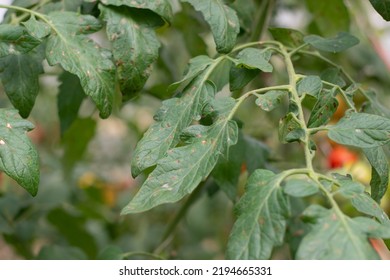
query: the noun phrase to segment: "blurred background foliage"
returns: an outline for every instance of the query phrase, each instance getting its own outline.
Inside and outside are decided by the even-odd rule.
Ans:
[[[78,117],[67,127],[60,127],[57,109],[58,88],[61,81],[67,81],[65,90],[72,92],[76,99],[80,89],[72,76],[63,75],[60,68],[45,66],[45,73],[40,80],[41,91],[29,119],[37,126],[29,135],[39,150],[41,164],[41,181],[38,195],[33,199],[13,181],[4,174],[0,174],[0,259],[101,259],[132,258],[219,259],[223,259],[228,236],[234,220],[233,202],[220,190],[212,179],[207,180],[203,189],[188,198],[191,203],[184,201],[174,204],[160,206],[156,209],[137,215],[120,216],[121,209],[137,191],[144,177],[132,179],[129,165],[133,148],[143,133],[153,121],[153,116],[163,100],[170,97],[166,90],[168,85],[180,79],[189,59],[200,54],[216,55],[215,47],[211,34],[200,13],[195,12],[190,6],[174,0],[174,18],[172,26],[164,26],[157,31],[161,41],[160,56],[144,89],[133,99],[127,102],[108,119],[101,121],[90,99],[78,100],[83,104],[78,112],[72,112]],[[390,72],[390,24],[383,20],[370,5],[368,1],[316,0],[236,0],[227,2],[236,9],[241,21],[239,43],[272,37],[267,27],[283,27],[296,29],[305,34],[334,35],[340,31],[348,31],[360,38],[361,44],[339,55],[329,55],[329,58],[343,66],[351,75],[365,87],[374,88],[385,107],[389,104]],[[287,103],[270,113],[263,112],[252,102],[247,102],[240,110],[237,117],[243,125],[243,131],[264,143],[262,156],[264,165],[273,170],[281,170],[293,167],[302,160],[302,153],[297,144],[281,145],[277,138],[277,126],[280,118],[286,110]],[[369,183],[370,169],[364,157],[353,151],[353,160],[334,165],[329,158],[335,145],[321,134],[318,138],[319,148],[316,164],[320,170],[332,172],[331,168],[337,168],[350,173],[365,184]],[[286,80],[286,74],[283,64],[276,58],[272,58],[275,70],[272,74],[262,73],[247,87],[261,87],[279,84]],[[330,66],[314,58],[301,56],[296,62],[298,73],[320,73]],[[287,239],[289,246],[283,246],[274,252],[274,258],[289,259],[298,239],[294,234],[303,228],[289,228]],[[213,80],[223,91],[227,91],[226,82],[221,77],[226,68],[220,66]],[[0,87],[0,107],[12,107],[1,87]],[[92,36],[103,46],[108,44],[103,31]],[[80,9],[69,4],[73,1],[62,0],[50,4],[62,2],[61,9]],[[92,4],[83,3],[83,12],[99,13]],[[242,191],[246,175],[245,165],[241,169],[240,191]],[[382,204],[390,215],[390,198],[388,193]],[[340,118],[345,110],[342,101],[335,118]],[[323,75],[337,75],[337,69],[328,69]],[[13,4],[22,6],[29,1],[16,0]],[[294,205],[298,214],[300,205],[298,200]],[[357,104],[364,102],[357,97]],[[242,92],[232,92],[238,96]],[[48,11],[54,7],[47,6]]]

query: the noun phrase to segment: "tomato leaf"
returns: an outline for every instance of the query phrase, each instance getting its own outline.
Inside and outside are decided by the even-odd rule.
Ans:
[[[84,91],[96,104],[100,112],[101,118],[107,118],[110,114],[112,110],[112,105],[115,92],[115,67],[111,60],[111,53],[101,48],[95,43],[83,34],[88,34],[98,30],[101,26],[98,20],[91,16],[78,15],[71,12],[54,12],[49,14],[49,18],[55,27],[57,32],[50,35],[47,42],[46,56],[50,65],[60,64],[67,71],[78,76]]]
[[[390,21],[390,1],[388,0],[370,0],[371,5],[375,8],[375,9],[386,21]]]
[[[256,105],[258,106],[265,111],[269,112],[276,108],[280,105],[282,97],[287,95],[287,91],[273,90],[269,91],[264,94],[260,95],[256,100]]]
[[[21,26],[17,26],[8,24],[0,24],[0,58],[9,55],[16,55],[26,53],[31,50],[38,46],[41,42],[41,41],[32,36],[28,33],[27,29]]]
[[[344,259],[378,259],[378,256],[368,241],[367,229],[355,220],[348,217],[342,213],[333,209],[326,209],[318,205],[311,205],[304,211],[303,215],[317,220],[309,233],[304,237],[299,247],[297,254],[297,259],[306,259],[326,260],[333,259],[337,260]]]
[[[270,32],[273,38],[278,41],[287,46],[295,48],[300,46],[304,44],[303,40],[304,36],[301,32],[293,29],[285,28],[278,28],[274,27],[268,29]]]
[[[328,135],[332,140],[340,144],[354,146],[362,148],[371,148],[384,145],[390,141],[390,119],[385,118],[380,116],[363,113],[351,113],[344,117],[335,125],[329,128]]]
[[[26,132],[32,130],[34,127],[29,121],[21,119],[16,109],[0,109],[0,169],[13,179],[33,196],[37,194],[38,189],[40,172],[39,171],[39,160],[37,151],[26,134]]]
[[[289,213],[289,202],[280,185],[280,178],[281,174],[277,175],[270,171],[266,170],[256,170],[248,180],[245,193],[236,206],[237,215],[238,217],[229,236],[226,255],[228,259],[268,259],[271,255],[273,247],[282,245],[286,228],[286,220]]]
[[[217,51],[221,53],[226,53],[230,52],[233,48],[235,44],[237,36],[239,32],[239,20],[234,10],[225,4],[223,0],[182,0],[182,2],[186,2],[191,4],[195,9],[203,14],[205,21],[209,24],[217,47]]]
[[[324,90],[319,94],[318,99],[313,108],[310,116],[308,122],[308,127],[311,128],[320,126],[328,123],[330,119],[337,109],[338,105],[338,100],[334,97],[336,90],[334,87],[332,90],[328,91],[329,90]]]
[[[322,89],[322,82],[319,76],[306,76],[297,83],[297,91],[299,96],[303,96],[306,94],[310,95],[317,98],[320,93]]]
[[[273,67],[269,62],[270,59],[272,55],[272,51],[268,50],[263,50],[252,48],[247,48],[239,52],[239,53],[236,58],[236,65],[239,67],[244,67],[250,69],[258,69],[264,72],[271,72],[273,71]]]
[[[370,184],[371,186],[371,196],[378,204],[386,192],[388,187],[389,179],[389,166],[387,158],[384,151],[383,147],[375,147],[377,148],[363,149],[363,151],[366,156],[372,167]]]
[[[311,35],[305,36],[304,41],[312,46],[317,49],[322,51],[335,53],[340,52],[341,52],[358,44],[359,40],[355,37],[348,33],[344,32],[339,32],[336,37],[332,38],[324,38],[317,35]]]
[[[15,108],[19,110],[20,115],[25,118],[28,117],[35,103],[35,100],[39,91],[39,75],[43,73],[42,62],[44,58],[43,49],[38,47],[28,53],[8,55],[8,56],[0,58],[0,77],[6,93],[9,99]]]
[[[22,23],[26,28],[30,34],[36,38],[42,39],[50,34],[51,30],[50,26],[49,26],[45,23],[36,19],[34,15],[31,15],[28,21],[22,22]]]
[[[164,203],[174,203],[193,191],[198,185],[203,180],[211,173],[221,155],[226,155],[230,146],[236,144],[238,135],[238,128],[236,123],[228,118],[229,114],[235,103],[234,99],[228,98],[222,98],[217,101],[215,110],[218,112],[218,119],[210,126],[195,125],[187,128],[182,134],[182,139],[186,145],[174,148],[169,150],[164,157],[157,161],[157,166],[149,176],[142,186],[138,193],[122,211],[123,214],[135,213],[145,211]]]
[[[312,181],[307,179],[288,179],[290,180],[286,180],[283,189],[286,194],[296,197],[304,197],[309,196],[315,194],[319,191],[318,185]]]

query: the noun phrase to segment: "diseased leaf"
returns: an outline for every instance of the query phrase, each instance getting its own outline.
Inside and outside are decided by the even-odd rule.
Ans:
[[[363,149],[363,151],[366,156],[372,167],[370,184],[371,188],[371,196],[378,204],[386,192],[388,187],[389,181],[389,166],[387,158],[384,151],[383,147],[375,147],[377,148]]]
[[[364,217],[357,217],[353,219],[353,221],[363,232],[367,233],[368,237],[377,238],[389,239],[390,237],[390,224],[381,224],[374,220],[370,218]]]
[[[30,140],[26,134],[26,132],[32,130],[34,127],[29,121],[21,119],[16,109],[0,109],[0,169],[13,179],[33,196],[37,194],[39,182],[39,161],[38,154]]]
[[[151,72],[151,65],[158,59],[158,52],[160,45],[153,27],[150,27],[148,23],[152,17],[149,12],[131,9],[112,7],[107,7],[100,5],[103,19],[108,23],[106,29],[108,37],[112,44],[114,58],[117,69],[117,75],[124,101],[130,99],[134,94],[142,89]]]
[[[319,94],[318,99],[312,110],[311,114],[308,121],[308,128],[318,127],[327,124],[337,109],[338,105],[338,100],[334,97],[336,90],[334,87],[332,90],[328,91],[329,90],[324,90]]]
[[[304,36],[300,31],[292,29],[286,28],[278,28],[274,27],[268,29],[270,32],[273,38],[278,41],[287,46],[295,48],[300,46],[304,44],[303,40]]]
[[[51,30],[50,26],[43,22],[36,19],[34,15],[31,15],[28,21],[22,22],[22,23],[26,28],[31,35],[37,38],[41,39],[49,35],[51,31]]]
[[[311,205],[302,215],[316,219],[316,222],[309,233],[303,239],[297,253],[297,259],[304,259],[327,260],[332,259],[336,260],[347,259],[378,259],[378,256],[368,241],[367,230],[363,228],[352,219],[340,212],[330,209],[326,209],[318,205]]]
[[[205,21],[209,24],[217,47],[217,51],[221,53],[226,53],[230,52],[233,48],[235,44],[237,35],[239,32],[239,20],[237,16],[235,11],[231,8],[224,4],[223,0],[182,0],[182,2],[186,2],[191,4],[195,9],[203,14]]]
[[[299,96],[302,96],[306,94],[310,95],[317,98],[320,93],[322,89],[322,82],[320,77],[316,76],[307,76],[297,82],[297,91]]]
[[[340,144],[354,146],[361,148],[371,148],[384,145],[390,141],[390,119],[385,118],[380,116],[363,113],[351,113],[344,117],[335,125],[329,128],[328,135],[332,140]]]
[[[268,170],[257,170],[249,177],[245,193],[236,206],[237,213],[238,217],[230,234],[227,249],[226,257],[229,259],[268,259],[271,255],[273,247],[282,245],[286,228],[286,220],[289,213],[290,206],[287,198],[280,186],[280,178],[282,174],[275,175],[274,173]]]
[[[68,72],[63,72],[59,77],[61,84],[59,87],[59,91],[57,99],[57,103],[58,111],[60,122],[60,129],[62,135],[71,125],[76,118],[77,118],[79,109],[83,100],[84,100],[85,96],[78,77]]]
[[[205,72],[193,80],[184,90],[181,98],[174,98],[164,101],[162,106],[154,117],[157,122],[150,127],[138,143],[135,149],[132,157],[131,170],[134,177],[139,175],[142,171],[149,167],[154,166],[159,159],[165,156],[168,150],[176,145],[179,141],[179,136],[183,129],[189,126],[194,119],[199,120],[201,117],[203,107],[207,102],[209,98],[214,96],[215,92],[214,86],[210,83],[206,81]]]
[[[386,21],[390,21],[390,1],[388,0],[370,0],[370,2],[375,9]]]
[[[322,51],[335,53],[343,51],[356,45],[359,43],[359,40],[355,37],[348,33],[344,32],[339,32],[336,37],[332,38],[324,38],[317,35],[309,35],[304,37],[304,41],[312,46],[317,49]]]
[[[254,48],[246,48],[239,53],[236,58],[236,65],[239,67],[243,67],[251,69],[258,69],[264,72],[271,72],[273,71],[273,67],[269,62],[270,59],[272,55],[272,51],[268,50],[262,50]]]
[[[285,181],[285,185],[283,187],[284,192],[289,195],[296,197],[304,197],[309,196],[315,194],[319,191],[319,189],[318,185],[314,182],[310,180],[306,179],[290,179]]]
[[[309,10],[313,16],[313,20],[321,33],[326,36],[330,36],[334,35],[337,31],[349,31],[350,23],[350,19],[348,10],[346,6],[343,1],[337,0],[318,1],[316,0],[306,0],[306,4]]]
[[[170,0],[161,0],[157,1],[143,0],[135,0],[131,1],[125,0],[101,0],[100,2],[106,5],[123,6],[125,6],[140,9],[147,9],[152,11],[160,16],[166,21],[170,23],[171,23],[173,18],[173,14]]]
[[[258,106],[265,111],[269,112],[278,107],[281,102],[282,97],[287,95],[287,91],[275,90],[271,90],[273,91],[269,91],[264,94],[260,95],[256,100],[256,105]]]
[[[16,55],[28,52],[38,46],[41,42],[37,39],[29,34],[25,28],[21,26],[17,26],[8,24],[0,24],[0,58],[9,55]]]
[[[0,78],[6,93],[9,99],[15,108],[19,110],[19,114],[24,118],[28,117],[35,103],[35,100],[39,91],[39,75],[43,73],[42,62],[44,58],[43,49],[38,47],[28,53],[20,54],[13,54],[0,58]]]
[[[279,140],[283,143],[287,143],[297,141],[300,139],[304,136],[304,132],[299,121],[293,113],[288,113],[285,117],[280,120],[279,125]]]
[[[174,203],[193,191],[198,185],[203,180],[211,173],[221,155],[226,157],[230,146],[236,144],[238,135],[238,128],[236,123],[228,118],[229,112],[233,107],[235,103],[234,99],[230,98],[222,99],[217,100],[216,108],[219,116],[215,123],[207,127],[199,125],[192,126],[183,131],[185,138],[186,145],[174,148],[169,150],[164,157],[157,161],[157,166],[149,176],[142,186],[140,190],[127,206],[122,210],[122,214],[142,212],[164,203]]]
[[[67,71],[78,76],[84,91],[96,104],[102,118],[106,118],[111,114],[113,100],[115,92],[115,67],[111,60],[111,53],[101,48],[95,43],[82,34],[87,34],[95,31],[100,26],[98,20],[90,16],[77,15],[70,12],[53,12],[48,15],[57,31],[48,38],[46,52],[47,59],[50,65],[60,64]]]

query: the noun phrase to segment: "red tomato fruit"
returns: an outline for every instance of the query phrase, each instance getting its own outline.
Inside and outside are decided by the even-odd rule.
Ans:
[[[328,164],[330,168],[339,168],[344,166],[355,162],[358,160],[358,156],[354,153],[345,147],[343,146],[337,146],[332,149],[332,150],[328,156]]]

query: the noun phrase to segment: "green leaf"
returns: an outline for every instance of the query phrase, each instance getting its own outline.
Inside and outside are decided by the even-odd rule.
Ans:
[[[348,31],[350,26],[350,19],[348,10],[346,6],[343,1],[337,0],[318,1],[316,0],[306,0],[306,4],[310,12],[312,13],[314,22],[323,35],[330,36],[334,35],[337,32],[342,30],[344,31]]]
[[[182,2],[186,2],[191,4],[195,9],[203,14],[205,21],[209,24],[217,47],[217,51],[221,53],[226,53],[230,52],[233,48],[236,42],[237,35],[239,32],[239,20],[234,10],[224,4],[223,0],[182,0]]]
[[[106,29],[108,37],[112,44],[114,58],[117,69],[117,75],[124,100],[127,100],[143,88],[151,72],[151,65],[158,59],[158,52],[160,45],[153,27],[148,26],[152,17],[150,12],[146,11],[113,7],[107,7],[100,5],[103,19],[108,23]]]
[[[304,197],[309,196],[315,194],[319,191],[318,185],[314,182],[312,180],[304,179],[291,179],[286,181],[285,180],[285,185],[283,187],[284,192],[289,195],[296,197]]]
[[[96,121],[89,118],[83,119],[76,119],[65,133],[64,132],[63,138],[64,154],[63,161],[66,169],[72,168],[76,163],[82,159],[85,152],[87,148],[89,143],[95,134],[96,125]]]
[[[244,87],[256,77],[260,72],[260,70],[256,69],[239,68],[235,67],[231,67],[230,70],[229,77],[229,81],[230,91],[240,90]]]
[[[375,8],[375,9],[386,21],[390,21],[390,1],[388,0],[370,0],[371,5]]]
[[[343,87],[347,84],[346,83],[342,78],[340,74],[342,74],[341,73],[340,69],[330,67],[332,68],[328,68],[322,72],[320,76],[321,80],[337,85],[342,88]]]
[[[246,48],[239,53],[236,58],[236,65],[239,67],[243,67],[251,69],[258,69],[264,72],[271,72],[273,71],[273,67],[269,62],[270,59],[272,55],[272,51],[268,50],[262,50],[254,48]]]
[[[20,115],[25,118],[28,117],[34,105],[36,97],[39,91],[39,75],[43,73],[42,61],[44,60],[43,48],[37,48],[25,54],[13,54],[0,58],[0,77],[6,93],[14,107],[19,110]]]
[[[355,37],[348,33],[344,32],[339,32],[336,37],[332,38],[324,38],[317,35],[311,35],[305,36],[304,41],[312,46],[317,49],[322,51],[335,53],[343,51],[356,45],[359,43],[359,40]]]
[[[319,94],[318,99],[312,110],[311,114],[308,121],[308,128],[318,127],[327,124],[337,109],[338,105],[338,101],[335,97],[336,88],[331,89],[333,90],[327,91],[329,90],[324,90]]]
[[[378,256],[368,241],[367,237],[366,229],[362,228],[352,219],[340,212],[333,209],[326,209],[318,205],[311,205],[302,215],[317,219],[316,222],[309,233],[303,239],[297,253],[297,259],[333,260],[348,259],[378,259]]]
[[[209,65],[213,63],[213,59],[212,59],[208,56],[204,55],[200,55],[191,59],[190,60],[189,62],[183,78],[179,81],[172,84],[168,87],[168,92],[172,92],[176,90],[180,87],[180,88],[184,88],[186,86],[198,75],[206,69]]]
[[[9,55],[16,55],[28,52],[33,49],[41,43],[39,40],[29,34],[25,27],[6,24],[0,24],[0,58]]]
[[[0,109],[0,170],[4,171],[9,176],[14,179],[17,183],[27,190],[30,194],[34,196],[37,194],[39,182],[39,161],[38,154],[30,140],[26,134],[26,132],[32,130],[34,127],[29,121],[21,119],[18,114],[17,110],[11,109]]]
[[[269,112],[276,108],[280,105],[282,97],[287,95],[287,91],[275,90],[271,90],[273,91],[269,91],[264,94],[260,95],[256,100],[256,105],[258,106],[265,111]]]
[[[386,192],[388,187],[389,181],[389,166],[387,158],[384,151],[383,147],[375,147],[377,148],[364,149],[363,151],[366,156],[372,167],[370,184],[371,186],[371,196],[378,204]]]
[[[59,91],[57,99],[58,116],[59,114],[61,135],[68,129],[76,118],[77,118],[79,109],[85,97],[85,95],[80,83],[80,81],[78,77],[68,72],[63,72],[59,77],[61,84],[59,87]]]
[[[51,30],[50,26],[49,26],[45,23],[36,19],[34,15],[31,15],[28,21],[22,22],[22,23],[26,28],[30,34],[36,38],[42,39],[50,34]]]
[[[364,192],[365,187],[361,183],[353,181],[349,179],[338,180],[340,187],[340,193],[345,197],[350,199],[353,206],[360,212],[371,216],[376,218],[380,222],[384,224],[389,224],[390,226],[390,221],[386,213],[381,209],[380,205],[371,198],[368,194]]]
[[[304,135],[300,122],[294,114],[290,112],[285,117],[280,120],[278,132],[279,132],[279,140],[283,143],[287,143],[297,141]]]
[[[295,48],[300,46],[304,44],[304,39],[303,41],[304,36],[301,32],[293,29],[285,28],[278,28],[274,27],[268,29],[275,40],[280,42],[286,46]]]
[[[344,117],[335,125],[329,128],[328,136],[334,141],[340,144],[354,146],[362,148],[371,148],[384,145],[390,141],[390,119],[385,118],[380,116],[363,113],[351,113]]]
[[[268,170],[257,170],[249,177],[245,193],[236,206],[238,217],[229,236],[226,255],[228,259],[268,259],[271,255],[273,247],[282,245],[286,228],[286,220],[289,213],[289,202],[280,185],[280,178],[282,174],[276,175],[272,172]]]
[[[317,98],[320,93],[322,89],[322,82],[320,77],[316,76],[307,76],[297,82],[297,91],[299,96],[303,96],[307,94]]]
[[[147,9],[152,11],[160,16],[166,21],[170,23],[172,22],[173,16],[172,8],[170,0],[161,0],[157,1],[143,0],[135,0],[131,1],[125,0],[101,0],[100,2],[106,5],[123,6],[125,6],[140,9]]]
[[[162,106],[155,116],[156,123],[151,126],[138,143],[133,153],[131,165],[131,170],[134,177],[139,175],[142,171],[149,167],[154,166],[158,160],[166,155],[167,151],[178,143],[180,134],[182,130],[190,125],[194,119],[199,120],[201,117],[203,107],[211,96],[212,98],[215,93],[215,87],[210,83],[206,81],[205,72],[196,78],[184,89],[183,94],[180,98],[174,98],[164,101]]]
[[[381,103],[377,98],[376,93],[372,90],[366,90],[364,95],[368,100],[368,104],[366,103],[364,104],[363,109],[365,112],[367,111],[367,113],[371,113],[385,117],[390,118],[390,110]],[[371,105],[368,107],[370,107],[368,111],[367,109],[367,105]]]
[[[183,133],[186,141],[186,145],[168,150],[166,156],[157,161],[157,166],[149,176],[142,186],[140,190],[127,206],[122,210],[122,214],[135,213],[145,211],[164,203],[174,203],[193,191],[198,185],[203,180],[208,176],[215,166],[221,155],[227,155],[229,147],[237,143],[238,131],[237,124],[228,118],[229,114],[235,103],[234,99],[230,98],[223,98],[217,100],[216,109],[219,114],[219,116],[215,123],[208,127],[197,125],[192,126],[186,129]]]
[[[53,34],[48,38],[46,52],[47,59],[50,65],[60,64],[67,71],[78,76],[84,91],[96,104],[102,118],[107,118],[110,114],[112,110],[112,105],[115,92],[115,67],[111,60],[111,53],[101,48],[91,40],[82,34],[87,34],[93,32],[98,29],[100,25],[99,21],[91,16],[84,16],[69,12],[53,12],[48,16],[56,29],[56,33]]]

